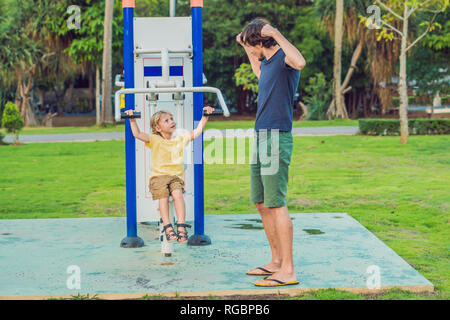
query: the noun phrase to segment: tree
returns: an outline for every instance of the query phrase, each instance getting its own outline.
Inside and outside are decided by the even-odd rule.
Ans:
[[[235,71],[244,63],[248,63],[245,52],[236,42],[235,38],[252,19],[259,17],[266,18],[273,25],[290,41],[299,48],[307,62],[307,67],[302,70],[299,87],[303,88],[309,77],[319,72],[323,72],[328,77],[332,76],[329,67],[332,61],[328,53],[331,48],[331,44],[324,31],[320,29],[320,20],[314,13],[314,2],[303,0],[286,0],[272,1],[250,0],[246,1],[236,0],[209,0],[204,2],[203,18],[204,60],[204,71],[210,85],[220,88],[228,100],[237,106],[238,112],[250,112],[244,102],[248,96],[248,91],[244,90],[242,86],[236,86],[234,80]],[[189,1],[179,0],[177,4],[177,15],[190,15]]]
[[[383,26],[377,38],[394,39],[394,32],[398,34],[401,40],[399,82],[398,88],[400,99],[399,118],[400,116],[400,142],[404,144],[408,143],[408,139],[409,133],[407,111],[408,107],[407,78],[407,52],[426,36],[430,31],[436,27],[435,22],[436,16],[440,13],[445,11],[449,3],[449,0],[427,0],[423,1],[413,0],[388,0],[386,4],[378,0],[375,2],[382,7],[387,13],[383,15],[381,21]],[[408,42],[408,37],[410,28],[409,23],[415,21],[417,26],[426,26],[425,30],[414,40]],[[431,12],[433,15],[424,21],[419,22],[412,19],[414,14],[419,12]],[[402,25],[401,31],[391,24],[395,20],[400,21]]]
[[[102,123],[112,123],[113,121],[112,113],[111,94],[112,79],[111,74],[111,63],[112,29],[113,12],[114,4],[114,0],[106,0],[105,5],[104,25],[103,56],[103,61],[102,68],[103,72],[102,89],[103,96],[102,101]]]
[[[446,10],[443,14],[439,14],[436,18],[435,23],[437,27],[433,32],[428,34],[421,42],[419,46],[414,50],[408,58],[407,71],[408,77],[413,79],[416,83],[417,88],[416,93],[428,96],[434,96],[437,94],[445,94],[449,92],[448,80],[450,76],[450,10]],[[422,67],[426,64],[426,68]]]
[[[14,3],[11,1],[6,1],[5,6],[2,10],[0,20],[0,33],[2,34],[0,48],[0,57],[2,73],[2,82],[9,81],[15,81],[17,84],[17,91],[16,102],[22,117],[27,125],[37,125],[37,120],[30,104],[30,93],[37,65],[41,59],[45,59],[46,55],[39,37],[44,26],[44,18],[40,15],[42,14],[44,1],[39,1],[35,4],[30,1],[18,1]]]
[[[304,100],[309,109],[305,117],[306,120],[326,120],[327,115],[326,114],[328,104],[331,99],[332,93],[328,86],[323,73],[319,73],[317,76],[309,78],[309,84],[305,88],[305,92],[309,94]]]
[[[336,0],[335,32],[334,41],[335,41],[334,58],[334,73],[333,90],[334,104],[330,108],[330,113],[339,118],[343,118],[348,119],[347,113],[342,103],[341,82],[341,69],[342,47],[343,20],[344,6],[343,0]]]
[[[6,128],[8,133],[9,132],[15,134],[15,144],[19,144],[19,133],[21,129],[22,129],[24,125],[24,121],[21,116],[17,107],[14,103],[10,102],[7,102],[4,109],[2,119],[2,127]]]
[[[9,86],[14,82],[16,89],[15,102],[27,126],[33,126],[39,124],[36,116],[31,94],[35,84],[36,79],[46,79],[46,83],[52,83],[63,77],[68,73],[74,72],[76,68],[71,62],[67,55],[63,54],[64,40],[54,36],[52,29],[52,20],[56,15],[56,2],[48,0],[39,0],[35,1],[27,0],[14,1],[6,0],[0,14],[0,62],[0,80],[4,86]]]
[[[351,90],[350,81],[354,72],[357,68],[357,63],[362,53],[367,41],[367,27],[360,20],[359,16],[366,13],[366,7],[371,4],[371,0],[349,0],[344,2],[343,7],[344,12],[342,34],[343,38],[349,46],[354,48],[350,63],[345,77],[340,89],[341,103],[341,113],[348,119],[347,109],[345,102],[345,94]],[[323,25],[328,32],[333,39],[335,31],[336,9],[336,0],[318,0],[316,3],[316,10],[319,15]],[[328,119],[338,117],[338,109],[333,98],[327,112]]]
[[[96,123],[99,124],[103,122],[100,110],[100,90],[101,84],[100,77],[102,61],[103,45],[104,31],[105,11],[105,0],[98,1],[90,0],[61,0],[58,7],[59,13],[54,20],[54,31],[60,36],[69,36],[71,39],[66,50],[67,54],[88,73],[93,83],[95,77],[95,93],[93,89],[91,94],[95,94],[96,113]],[[113,66],[118,66],[113,71],[118,72],[122,72],[123,68],[123,19],[121,1],[114,1],[114,12],[112,22],[112,56]],[[80,18],[81,23],[79,29],[69,29],[66,22],[68,18],[67,9],[71,5],[79,6],[81,15]],[[143,0],[138,2],[140,4],[150,0]]]
[[[241,86],[244,92],[248,93],[242,96],[245,100],[240,104],[245,105],[248,103],[256,102],[255,97],[258,93],[258,79],[253,72],[250,64],[246,63],[242,63],[238,69],[236,69],[234,76],[236,86]]]

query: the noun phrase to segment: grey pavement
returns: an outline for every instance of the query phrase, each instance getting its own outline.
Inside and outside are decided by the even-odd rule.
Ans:
[[[109,132],[107,133],[80,133],[58,134],[21,135],[19,137],[20,142],[25,143],[36,143],[59,142],[89,142],[96,141],[119,140],[123,140],[125,136],[124,132]],[[359,126],[331,126],[329,127],[315,127],[293,128],[291,133],[295,136],[320,136],[343,135],[352,135],[357,134],[359,130]],[[206,139],[219,136],[234,137],[249,137],[253,135],[253,128],[247,129],[228,129],[224,130],[212,129],[205,130],[204,135]],[[4,138],[4,142],[9,143],[14,142],[14,135],[8,135]]]

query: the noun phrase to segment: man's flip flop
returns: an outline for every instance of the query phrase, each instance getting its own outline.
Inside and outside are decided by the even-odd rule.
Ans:
[[[252,273],[246,272],[247,275],[272,275],[275,273],[273,272],[272,272],[264,268],[260,267],[257,267],[259,268],[255,268],[260,270],[264,272],[262,273]]]
[[[268,279],[267,277],[263,279],[267,281],[273,281],[278,283],[276,284],[263,284],[255,283],[253,284],[257,286],[268,287],[273,287],[289,285],[294,285],[299,284],[299,281],[288,282],[284,282],[276,279]]]

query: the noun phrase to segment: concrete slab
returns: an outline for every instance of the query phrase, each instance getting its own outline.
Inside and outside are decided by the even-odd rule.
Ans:
[[[145,241],[145,247],[134,249],[120,248],[119,243],[125,235],[126,225],[125,218],[101,218],[14,220],[0,220],[0,298],[58,296],[62,295],[93,294],[108,298],[137,298],[146,294],[153,295],[161,294],[186,296],[191,295],[283,293],[290,294],[321,288],[339,288],[354,292],[372,292],[366,284],[373,284],[374,271],[379,273],[380,289],[398,287],[417,292],[433,291],[433,285],[393,251],[350,216],[345,213],[292,213],[294,229],[294,261],[300,285],[275,289],[257,287],[252,284],[261,277],[245,275],[246,270],[266,264],[270,258],[270,252],[258,214],[210,215],[205,216],[206,233],[212,239],[212,245],[203,247],[193,247],[175,244],[175,251],[171,258],[166,258],[161,254],[157,227],[150,225],[139,225],[138,233]],[[70,289],[66,283],[72,279],[73,270],[68,273],[69,266],[78,266],[80,271],[80,289]]]

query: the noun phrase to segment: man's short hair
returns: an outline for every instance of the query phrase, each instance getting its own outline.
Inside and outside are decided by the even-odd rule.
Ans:
[[[241,41],[245,44],[252,46],[255,46],[261,43],[263,47],[268,48],[275,46],[278,43],[271,37],[261,37],[261,31],[265,24],[271,24],[265,19],[261,18],[257,18],[250,22],[244,29],[241,34]]]

